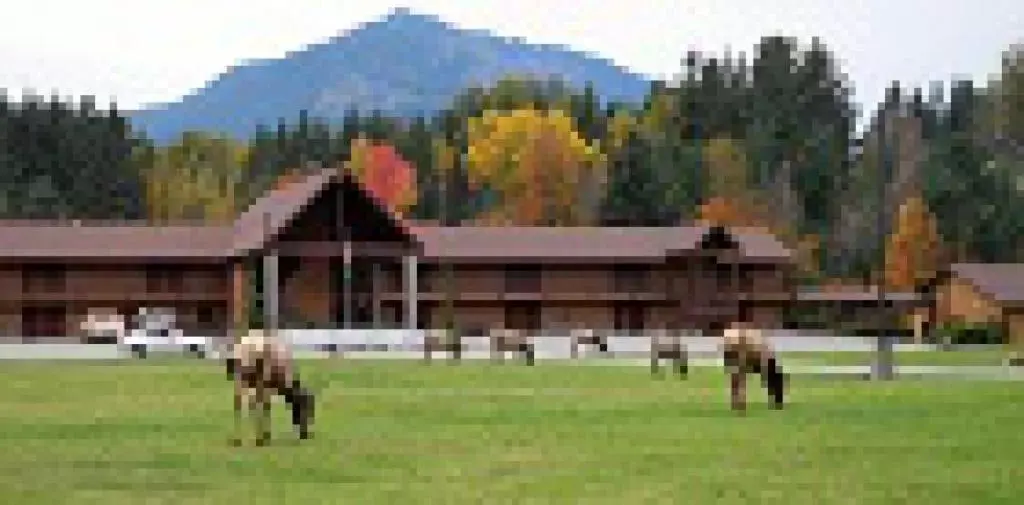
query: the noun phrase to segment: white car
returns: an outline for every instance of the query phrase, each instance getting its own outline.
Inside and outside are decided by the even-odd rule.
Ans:
[[[132,322],[131,327],[122,338],[122,344],[129,347],[134,355],[144,359],[151,351],[162,352],[194,354],[203,359],[212,347],[212,343],[209,338],[200,336],[187,336],[179,329],[175,327],[173,314],[165,310],[140,308],[140,310]]]

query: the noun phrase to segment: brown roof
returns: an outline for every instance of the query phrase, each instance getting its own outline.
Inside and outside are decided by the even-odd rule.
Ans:
[[[999,302],[1024,302],[1024,264],[1018,263],[960,263],[949,266],[952,274],[971,283],[981,292]]]
[[[98,225],[83,224],[76,226],[69,223],[45,223],[5,222],[0,228],[0,256],[8,258],[30,258],[53,257],[57,258],[134,257],[155,257],[188,258],[229,256],[232,247],[230,228],[213,226],[176,226]]]
[[[318,195],[339,178],[337,169],[325,169],[286,186],[272,190],[258,200],[230,226],[205,225],[183,225],[153,226],[142,222],[94,223],[70,221],[8,220],[0,221],[0,258],[85,258],[102,257],[125,258],[157,257],[172,258],[227,258],[259,249]],[[365,218],[375,226],[394,226],[404,233],[405,228],[389,214],[376,207],[381,216]],[[342,184],[359,186],[347,173]],[[366,196],[363,192],[356,191],[351,194]],[[269,228],[265,226],[265,220],[269,221]]]
[[[564,227],[494,226],[440,227],[419,225],[410,227],[411,232],[421,241],[425,258],[475,259],[522,258],[545,259],[593,259],[616,260],[629,259],[658,260],[675,251],[688,251],[695,250],[710,228],[702,226],[665,227]],[[745,256],[776,259],[790,259],[789,251],[773,236],[756,230],[736,230],[733,235]]]
[[[302,210],[305,205],[314,200],[316,196],[322,192],[337,175],[335,171],[324,170],[300,180],[271,190],[265,195],[257,200],[235,220],[233,227],[234,249],[238,251],[247,251],[259,249],[285,226]]]
[[[832,288],[828,290],[810,289],[801,289],[797,294],[797,300],[808,302],[870,302],[877,301],[879,295],[877,287],[872,286],[868,287],[846,286],[838,288]],[[895,292],[889,291],[885,293],[885,300],[892,302],[911,302],[919,300],[919,295],[914,292]]]
[[[295,182],[272,190],[255,202],[231,226],[146,226],[135,223],[96,225],[23,221],[0,222],[0,257],[14,258],[135,257],[228,257],[242,255],[261,249],[333,183],[340,183],[347,199],[353,197],[362,207],[357,212],[367,228],[394,231],[386,236],[408,239],[411,232],[421,243],[426,258],[478,259],[539,258],[570,260],[577,259],[612,261],[623,260],[658,261],[671,253],[696,250],[710,229],[706,226],[662,227],[524,227],[478,226],[467,227],[406,226],[389,212],[381,209],[350,174],[333,169],[325,169]],[[734,228],[728,231],[746,257],[791,261],[790,251],[773,235],[759,229]]]

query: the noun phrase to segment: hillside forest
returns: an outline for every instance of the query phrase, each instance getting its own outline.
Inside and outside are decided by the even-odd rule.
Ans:
[[[190,221],[227,223],[265,191],[322,166],[349,167],[382,203],[404,218],[462,224],[672,226],[696,221],[769,228],[797,252],[802,279],[810,284],[835,279],[863,279],[882,271],[893,289],[907,289],[948,261],[1024,262],[1024,58],[1019,46],[1005,51],[1001,72],[986,84],[958,80],[924,90],[892,83],[883,103],[864,111],[873,116],[862,134],[857,132],[857,111],[833,54],[817,38],[805,46],[789,37],[765,37],[750,57],[684,55],[679,83],[653,82],[643,104],[603,103],[592,88],[572,89],[555,79],[510,75],[488,88],[469,88],[433,117],[398,118],[352,111],[334,123],[298,111],[246,139],[231,139],[217,132],[185,131],[172,146],[156,146],[114,105],[100,112],[89,97],[78,100],[32,96],[0,100],[0,219],[146,220],[155,223]]]

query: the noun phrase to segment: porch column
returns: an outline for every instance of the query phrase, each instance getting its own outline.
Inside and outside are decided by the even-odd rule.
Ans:
[[[418,329],[418,258],[414,253],[405,255],[404,284],[403,290],[405,294],[406,314],[405,313],[406,328],[411,329]]]
[[[343,299],[344,297],[342,329],[350,329],[352,326],[352,314],[354,305],[352,298],[352,253],[351,242],[346,238],[343,247]]]
[[[382,318],[382,306],[381,302],[382,284],[382,269],[378,258],[374,258],[372,265],[372,293],[373,325],[374,329],[379,329],[383,327]]]
[[[228,336],[233,339],[238,337],[242,331],[246,330],[248,325],[246,299],[247,289],[245,264],[243,260],[234,260],[231,265],[231,325],[228,332]]]
[[[279,326],[279,294],[280,289],[279,282],[279,259],[276,251],[271,251],[263,257],[264,275],[264,325],[265,331],[275,336]]]

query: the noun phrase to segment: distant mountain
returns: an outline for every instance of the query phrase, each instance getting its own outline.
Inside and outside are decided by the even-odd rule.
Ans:
[[[149,137],[163,144],[187,129],[221,131],[242,139],[251,135],[259,124],[274,127],[280,117],[293,122],[304,108],[312,116],[338,121],[349,107],[366,113],[376,109],[386,114],[407,117],[423,114],[429,115],[451,105],[453,98],[472,84],[490,85],[505,74],[558,75],[573,87],[582,88],[589,80],[602,99],[638,103],[650,87],[647,79],[605,60],[557,46],[530,45],[520,40],[498,38],[484,31],[456,29],[435,17],[398,9],[383,19],[366,24],[344,35],[290,54],[281,59],[257,61],[230,69],[204,88],[178,102],[151,107],[130,114],[134,126],[143,129]]]

